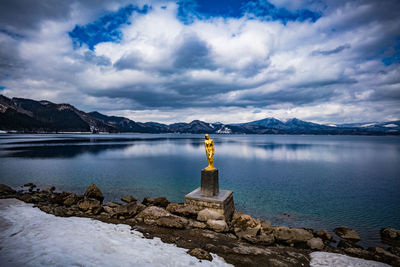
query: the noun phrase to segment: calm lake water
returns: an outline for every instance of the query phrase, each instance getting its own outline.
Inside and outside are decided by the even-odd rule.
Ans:
[[[235,208],[257,217],[270,220],[273,224],[331,230],[342,225],[356,229],[360,235],[364,246],[376,245],[379,241],[379,229],[383,227],[400,228],[400,137],[252,135],[213,135],[216,152],[214,160],[220,175],[220,188],[234,190]],[[89,184],[94,183],[102,190],[107,201],[115,201],[124,195],[133,194],[136,198],[165,196],[171,201],[184,202],[184,195],[200,186],[200,170],[207,166],[203,135],[160,135],[138,134],[100,135],[73,135],[69,134],[47,135],[13,135],[1,134],[0,139],[0,182],[15,187],[31,181],[42,188],[54,185],[59,190],[83,193]]]

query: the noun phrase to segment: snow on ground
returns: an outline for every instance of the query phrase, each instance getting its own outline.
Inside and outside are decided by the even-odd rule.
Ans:
[[[175,245],[163,243],[159,238],[145,239],[140,232],[131,230],[130,226],[109,224],[86,218],[79,218],[75,217],[65,218],[58,217],[43,212],[29,204],[13,199],[1,199],[0,204],[0,266],[115,266],[230,266],[221,258],[213,254],[213,262],[199,260],[187,254],[185,249],[176,247]]]
[[[314,252],[310,254],[311,258],[310,266],[315,267],[334,267],[338,266],[359,267],[390,267],[390,265],[383,263],[356,258],[347,256],[340,254],[324,252]]]

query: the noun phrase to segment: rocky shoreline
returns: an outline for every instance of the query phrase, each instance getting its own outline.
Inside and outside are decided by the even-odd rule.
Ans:
[[[223,257],[225,261],[236,266],[309,266],[311,252],[318,251],[337,253],[359,258],[383,262],[395,266],[400,266],[400,231],[392,228],[383,228],[380,232],[382,241],[391,246],[386,249],[377,247],[365,249],[356,243],[361,239],[355,231],[344,226],[335,228],[334,232],[340,237],[340,241],[335,244],[331,234],[326,230],[317,230],[279,226],[272,226],[270,222],[254,218],[239,211],[235,211],[233,217],[227,221],[223,215],[207,209],[199,210],[194,206],[177,203],[171,203],[164,197],[154,199],[146,198],[140,203],[132,196],[122,197],[122,203],[111,202],[103,204],[104,196],[96,185],[90,185],[83,195],[65,192],[56,192],[54,187],[39,190],[34,184],[30,183],[24,185],[23,189],[17,191],[5,185],[0,184],[0,198],[14,198],[33,204],[43,211],[61,217],[86,217],[109,223],[130,225],[134,229],[141,232],[147,238],[159,237],[163,242],[172,243],[189,250],[189,254],[201,260],[212,260],[211,252]]]

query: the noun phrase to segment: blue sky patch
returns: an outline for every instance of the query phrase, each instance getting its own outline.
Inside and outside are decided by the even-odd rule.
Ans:
[[[223,0],[217,1],[203,0],[199,1],[193,0],[179,0],[178,18],[186,24],[193,22],[194,18],[224,17],[227,18],[229,17],[238,18],[242,16],[246,13],[251,14],[258,18],[265,20],[278,20],[285,24],[289,21],[302,21],[309,20],[313,22],[317,21],[322,15],[307,9],[302,9],[292,12],[284,8],[278,8],[267,1],[259,0],[249,0],[245,1],[235,0]]]
[[[394,63],[400,64],[400,38],[398,38],[397,41],[396,45],[393,48],[394,52],[393,53],[390,57],[386,57],[382,59],[382,62],[386,65],[388,66],[393,64]]]
[[[83,45],[83,44],[87,44],[90,50],[93,50],[95,45],[102,42],[117,42],[121,40],[122,34],[118,27],[124,24],[129,24],[128,20],[134,11],[141,14],[147,14],[149,7],[146,5],[141,9],[132,5],[125,6],[127,7],[122,8],[115,12],[108,14],[89,24],[83,26],[77,25],[75,27],[69,34],[74,43],[74,47],[79,47]]]
[[[7,87],[3,86],[0,86],[0,91],[5,89]]]

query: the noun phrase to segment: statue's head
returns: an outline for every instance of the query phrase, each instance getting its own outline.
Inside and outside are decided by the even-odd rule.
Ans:
[[[208,140],[209,139],[209,135],[207,134],[205,134],[205,139]]]

